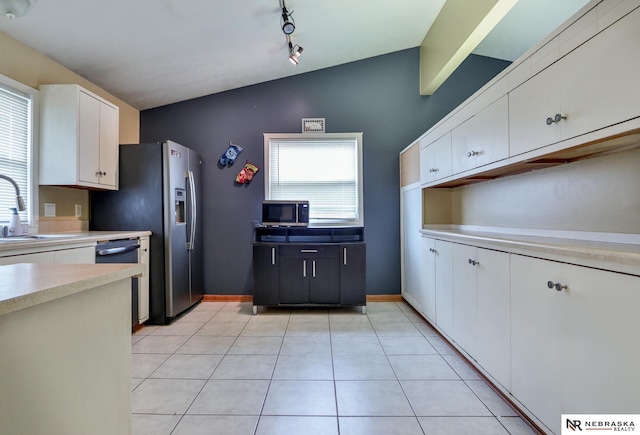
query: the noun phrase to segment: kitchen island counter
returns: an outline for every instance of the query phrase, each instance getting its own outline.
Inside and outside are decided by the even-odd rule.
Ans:
[[[0,381],[0,419],[3,433],[33,433],[62,434],[76,433],[107,434],[131,434],[131,356],[130,352],[131,302],[131,277],[143,273],[143,266],[134,264],[13,264],[0,267]]]

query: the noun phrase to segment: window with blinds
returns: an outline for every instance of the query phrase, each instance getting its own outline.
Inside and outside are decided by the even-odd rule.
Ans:
[[[29,223],[30,214],[31,174],[31,153],[32,97],[11,87],[6,85],[0,79],[0,174],[11,177],[18,185],[27,210],[19,212],[22,223]],[[0,222],[8,222],[11,214],[10,208],[16,207],[16,195],[14,187],[4,179],[0,179]]]
[[[265,134],[265,200],[309,200],[310,225],[321,226],[350,225],[363,225],[362,184],[362,133],[342,134],[329,133],[316,135],[304,134]]]

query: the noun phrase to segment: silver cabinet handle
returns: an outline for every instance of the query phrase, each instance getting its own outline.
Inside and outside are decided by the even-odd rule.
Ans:
[[[470,265],[471,265],[475,266],[480,264],[479,261],[473,260],[474,259],[469,259],[468,261]]]
[[[432,248],[429,248],[429,252],[436,254],[435,253],[437,252],[436,249]]]
[[[553,118],[549,117],[546,119],[546,123],[547,125],[551,125],[554,123],[558,123],[563,120],[565,120],[568,118],[567,117],[562,115],[559,113],[557,113]]]
[[[429,171],[431,173],[438,172],[438,168],[430,168]]]
[[[473,151],[469,151],[467,154],[468,157],[471,157],[479,155],[480,153],[479,151],[471,150]]]
[[[315,278],[316,276],[316,263],[314,259],[312,262],[312,277]]]
[[[343,249],[343,265],[347,266],[347,249],[345,246]]]
[[[318,249],[301,249],[300,252],[303,253],[317,253],[318,251]]]
[[[276,249],[277,248],[273,247],[271,249],[271,255],[272,265],[275,265],[276,263]]]
[[[306,260],[303,260],[303,278],[306,278]]]
[[[568,287],[567,285],[563,285],[559,283],[553,283],[553,281],[548,281],[547,283],[547,287],[550,289],[556,288],[556,291],[561,291],[564,289],[568,289]]]

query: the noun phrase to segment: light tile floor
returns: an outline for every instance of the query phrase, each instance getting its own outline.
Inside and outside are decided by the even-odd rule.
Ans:
[[[151,434],[282,435],[356,435],[471,434],[475,435],[534,434],[513,409],[505,402],[405,303],[368,303],[366,316],[357,309],[260,309],[259,315],[253,317],[250,303],[202,303],[170,325],[145,327],[132,336],[132,398],[134,435]]]

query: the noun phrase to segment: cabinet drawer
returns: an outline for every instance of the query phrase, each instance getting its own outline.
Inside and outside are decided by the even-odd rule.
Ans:
[[[335,245],[325,246],[327,245],[308,245],[300,246],[293,245],[291,246],[280,246],[280,258],[316,258],[339,257],[339,246]]]

